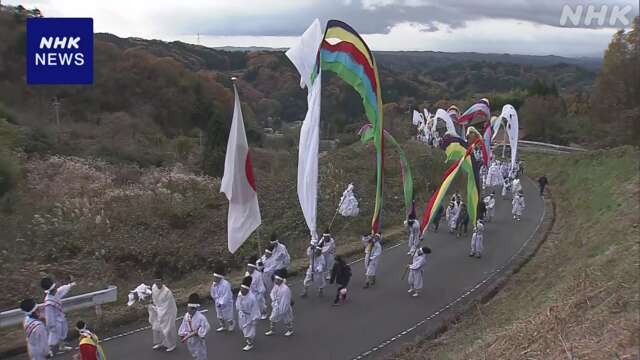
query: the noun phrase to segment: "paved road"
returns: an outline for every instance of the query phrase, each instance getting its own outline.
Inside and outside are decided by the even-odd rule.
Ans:
[[[408,297],[406,280],[400,280],[404,267],[408,261],[405,243],[385,249],[379,269],[378,283],[374,289],[363,289],[363,266],[361,261],[352,264],[353,276],[350,286],[351,302],[341,307],[330,307],[335,288],[328,287],[324,299],[311,296],[307,299],[299,299],[300,279],[291,280],[296,303],[294,307],[296,334],[289,339],[279,335],[268,338],[262,335],[268,324],[266,320],[260,323],[256,349],[248,353],[241,351],[243,340],[240,331],[224,334],[210,333],[207,339],[210,359],[303,359],[308,360],[353,359],[386,341],[433,314],[466,293],[512,257],[536,230],[543,213],[543,204],[532,181],[523,181],[527,205],[523,220],[516,224],[511,219],[511,203],[506,200],[497,200],[497,219],[485,226],[485,253],[482,259],[468,258],[470,237],[456,238],[442,230],[437,234],[429,233],[426,241],[433,250],[425,270],[425,288],[420,298]],[[151,350],[152,340],[150,332],[146,330],[104,342],[104,347],[109,359],[134,359],[138,360],[165,359],[190,359],[185,345],[180,345],[177,350],[170,354]],[[379,357],[410,338],[405,336],[381,350],[366,354],[372,357]],[[439,320],[436,316],[420,325],[423,330],[435,326]],[[210,311],[207,315],[213,327],[217,324]]]

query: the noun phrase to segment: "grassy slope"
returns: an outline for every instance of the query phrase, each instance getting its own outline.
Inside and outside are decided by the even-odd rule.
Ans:
[[[568,156],[526,155],[528,175],[535,178],[544,173],[550,180],[553,199],[556,207],[556,220],[549,236],[536,255],[521,271],[513,276],[502,291],[486,304],[479,305],[473,313],[465,317],[449,331],[437,339],[430,341],[422,340],[389,357],[395,359],[637,359],[640,344],[639,315],[639,198],[638,151],[628,147]]]

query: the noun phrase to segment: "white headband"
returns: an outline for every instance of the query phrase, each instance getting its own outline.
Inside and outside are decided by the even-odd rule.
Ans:
[[[321,236],[325,237],[329,237],[332,235],[329,233],[323,233],[323,235]]]
[[[200,307],[200,304],[190,303],[188,303],[187,306],[189,307],[196,308]]]
[[[55,282],[48,288],[50,289],[45,290],[45,293],[48,293],[55,288],[56,284]]]
[[[274,275],[275,279],[283,280],[285,279],[277,275]]]
[[[257,268],[257,265],[250,263],[246,265],[249,267],[256,268]]]
[[[272,254],[272,251],[268,249],[266,249],[265,252],[266,253]]]
[[[224,275],[222,275],[218,273],[215,273],[214,271],[214,277],[218,277],[224,279]]]
[[[250,287],[243,284],[242,283],[241,288],[247,289],[250,289]]]

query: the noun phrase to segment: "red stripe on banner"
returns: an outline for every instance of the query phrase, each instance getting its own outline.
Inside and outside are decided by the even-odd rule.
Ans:
[[[344,52],[349,54],[355,62],[363,66],[364,71],[370,82],[373,90],[375,94],[377,87],[377,80],[375,76],[375,72],[362,52],[353,44],[349,42],[345,41],[338,42],[338,43],[333,45],[323,39],[322,48],[332,52]]]
[[[256,193],[258,191],[257,190],[254,176],[252,163],[250,153],[248,150],[247,153],[245,161],[245,171],[247,180],[249,184]]]
[[[472,120],[477,115],[486,115],[486,113],[482,110],[477,110],[470,113],[461,116],[457,119],[457,123],[462,125],[466,124]]]

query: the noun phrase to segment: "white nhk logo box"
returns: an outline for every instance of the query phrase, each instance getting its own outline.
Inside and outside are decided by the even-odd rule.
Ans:
[[[93,84],[93,20],[89,18],[28,18],[27,23],[27,84]]]

